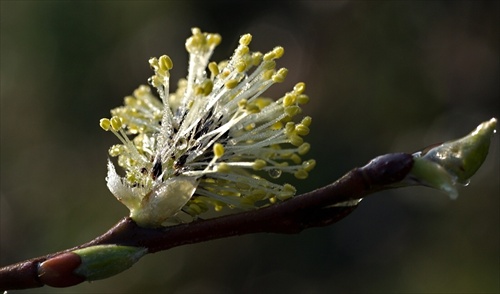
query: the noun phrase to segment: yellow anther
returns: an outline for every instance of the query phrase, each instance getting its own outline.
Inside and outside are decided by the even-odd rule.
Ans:
[[[279,130],[283,128],[283,123],[281,122],[277,122],[273,124],[270,128],[273,130]]]
[[[287,162],[282,162],[274,165],[277,167],[288,167],[289,165],[289,163]]]
[[[267,106],[274,102],[275,101],[269,98],[259,97],[253,102],[261,109],[262,109]]]
[[[149,80],[148,80],[152,86],[157,87],[161,86],[162,84],[162,79],[157,75],[153,75],[155,76],[151,76]]]
[[[280,46],[278,46],[274,48],[273,51],[275,55],[276,60],[277,59],[282,57],[284,53],[284,48]]]
[[[222,38],[221,37],[219,34],[208,34],[206,38],[207,45],[210,46],[216,46],[220,44]]]
[[[203,211],[199,205],[192,203],[194,204],[190,204],[188,207],[190,211],[189,211],[191,215],[197,215],[203,212]]]
[[[236,70],[241,73],[242,72],[246,69],[247,66],[245,62],[241,60],[235,65]]]
[[[263,60],[266,61],[270,61],[276,58],[276,53],[275,53],[272,51],[271,51],[267,53],[263,56]]]
[[[271,80],[269,79],[273,78],[274,73],[275,73],[274,69],[270,69],[266,71],[262,74],[264,80]]]
[[[300,136],[293,134],[289,136],[290,143],[293,145],[298,147],[298,146],[302,145],[303,141],[303,137],[302,139]]]
[[[148,60],[149,63],[151,68],[155,70],[158,68],[158,59],[155,57],[153,57]]]
[[[133,174],[132,173],[128,173],[126,176],[127,181],[131,183],[136,183],[138,181],[137,177]]]
[[[274,70],[276,67],[276,62],[271,60],[272,61],[265,61],[262,66],[263,66],[264,71],[265,70]],[[274,74],[274,71],[273,72]]]
[[[304,136],[308,134],[309,134],[309,127],[308,127],[303,124],[298,124],[295,126],[295,130],[298,135]]]
[[[136,89],[134,90],[133,95],[138,98],[143,96],[148,95],[152,92],[151,91],[150,87],[149,87],[145,85],[141,85]]]
[[[201,33],[201,30],[197,27],[193,27],[192,29],[191,27],[191,32],[193,36],[198,35],[202,34]]]
[[[142,99],[140,98],[144,98],[142,97],[137,99],[136,100],[136,104],[139,106],[144,106],[144,99]]]
[[[288,73],[288,70],[285,68],[280,68],[276,74],[274,75],[273,76],[273,81],[276,83],[280,83],[284,81]]]
[[[225,84],[225,87],[229,89],[233,89],[234,88],[238,85],[238,80],[234,79],[230,79],[232,80],[228,80]]]
[[[263,54],[260,52],[254,52],[251,57],[252,63],[253,66],[257,66],[262,60]]]
[[[248,46],[239,46],[236,51],[236,55],[241,57],[248,54],[250,50]]]
[[[199,30],[197,31],[193,30],[193,36],[189,37],[186,41],[185,46],[186,50],[190,53],[194,53],[199,50],[199,49],[202,45],[204,41],[204,40]]]
[[[173,63],[169,56],[165,55],[164,55],[160,57],[158,61],[159,67],[161,69],[164,71],[167,71],[173,68]]]
[[[295,129],[295,123],[293,122],[287,122],[285,126],[285,134],[287,134],[288,135],[293,133]]]
[[[110,120],[111,124],[111,128],[115,131],[117,131],[122,128],[123,122],[122,118],[117,116],[113,116]]]
[[[305,94],[301,94],[297,96],[297,103],[302,104],[300,105],[306,104],[308,103],[310,99],[308,98],[310,97]]]
[[[256,159],[258,160],[255,160],[252,166],[254,170],[260,170],[266,166],[266,162],[265,161],[261,159]]]
[[[109,119],[105,118],[104,118],[100,120],[100,127],[106,131],[109,131],[110,129],[111,124]]]
[[[205,83],[204,87],[202,88],[204,89],[203,93],[206,97],[207,96],[211,93],[212,93],[212,91],[214,87],[214,83],[210,80],[206,80]]]
[[[108,152],[110,156],[115,157],[123,153],[124,150],[124,146],[122,145],[112,145],[108,151]]]
[[[260,111],[259,107],[257,105],[253,104],[248,104],[245,109],[248,113],[259,113]]]
[[[202,84],[203,88],[203,92],[204,96],[207,96],[212,92],[213,88],[213,82],[210,80],[205,80]]]
[[[306,142],[299,146],[298,151],[299,154],[302,155],[303,155],[309,152],[310,148],[310,144]]]
[[[293,105],[285,108],[285,112],[288,116],[292,117],[298,114],[302,111],[300,107],[295,105]]]
[[[194,203],[195,203],[201,207],[199,208],[206,209],[208,208],[207,203],[203,201],[203,198],[202,198],[196,197],[198,198],[193,198],[190,200]]]
[[[167,77],[171,76],[170,75],[168,71],[165,71],[159,68],[155,70],[156,75],[162,78]]]
[[[306,179],[308,176],[308,172],[302,169],[298,170],[298,171],[294,173],[294,176],[298,179]]]
[[[303,118],[301,122],[301,124],[302,124],[309,127],[312,121],[312,118],[309,116],[307,116]]]
[[[291,93],[288,93],[284,96],[283,101],[283,106],[286,107],[290,106],[294,104],[296,99],[296,96]]]
[[[250,43],[252,39],[252,35],[250,34],[245,34],[241,36],[239,40],[239,44],[242,45],[248,46]]]
[[[317,162],[313,159],[310,160],[306,161],[305,160],[302,164],[302,166],[304,170],[309,172],[310,171],[315,167],[316,163]]]
[[[290,159],[296,164],[299,164],[303,161],[302,160],[299,155],[298,155],[294,153],[292,154]]]
[[[195,86],[194,93],[195,95],[199,95],[203,94],[204,91],[201,85],[197,85],[199,86]]]
[[[135,97],[131,96],[126,96],[124,99],[124,104],[127,106],[133,106],[136,102],[137,101]]]
[[[247,105],[247,101],[248,103],[247,99],[240,99],[242,100],[238,101],[238,106],[241,108],[245,108]]]
[[[114,131],[118,131],[122,126],[122,120],[121,118],[117,116],[113,116],[110,121],[111,126]]]
[[[289,184],[284,184],[283,187],[283,192],[286,192],[295,194],[296,192],[296,191],[295,187]]]
[[[286,200],[293,197],[295,195],[291,193],[284,193],[282,192],[278,194],[277,193],[276,198],[282,201]]]
[[[218,67],[216,62],[210,62],[208,66],[209,69],[211,73],[214,77],[218,75],[220,71],[219,72],[219,67]]]
[[[249,124],[243,128],[247,131],[250,131],[254,129],[256,125],[255,123],[251,123]]]
[[[224,69],[221,74],[222,78],[225,78],[229,76],[231,72],[231,71],[225,68]],[[221,68],[220,65],[219,68]]]
[[[199,35],[195,35],[190,38],[191,40],[190,44],[191,44],[192,49],[198,49],[203,45],[204,41],[205,41],[203,37]]]
[[[188,206],[187,205],[183,207],[183,211],[191,216],[195,216],[197,215],[196,211],[192,209]]]
[[[292,118],[288,116],[285,116],[284,118],[280,120],[282,123],[287,123],[293,120],[292,119]]]
[[[277,196],[277,198],[281,200],[285,200],[295,195],[296,191],[295,187],[289,184],[285,184],[283,185],[283,189]]]
[[[305,90],[305,83],[301,82],[300,82],[296,84],[293,89],[297,94],[302,94]]]
[[[219,158],[223,156],[224,154],[224,147],[223,145],[219,143],[215,143],[213,147],[214,156],[217,158]]]

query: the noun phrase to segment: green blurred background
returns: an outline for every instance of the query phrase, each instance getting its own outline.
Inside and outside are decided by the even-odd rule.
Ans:
[[[394,152],[412,152],[427,145],[465,135],[481,122],[499,116],[499,55],[500,1],[282,1],[196,1],[1,1],[1,223],[0,264],[4,265],[67,248],[87,241],[104,232],[128,212],[108,191],[105,184],[107,149],[118,140],[100,129],[97,122],[152,74],[147,62],[149,57],[167,54],[174,60],[173,81],[186,75],[188,57],[183,45],[193,26],[222,35],[223,39],[212,60],[226,59],[233,52],[240,34],[253,33],[252,50],[267,51],[279,44],[285,48],[285,56],[277,63],[290,70],[286,82],[273,87],[267,95],[278,98],[298,81],[306,82],[311,101],[303,110],[314,119],[308,140],[313,146],[309,156],[319,162],[308,181],[293,182],[303,192],[328,184],[355,166],[360,166],[379,154]],[[262,234],[231,238],[177,248],[145,257],[131,269],[115,277],[66,289],[42,288],[11,293],[225,293],[320,293],[345,292],[372,293],[499,292],[499,194],[499,135],[493,141],[488,159],[467,188],[460,188],[460,196],[455,202],[439,192],[424,188],[409,188],[381,193],[365,200],[353,214],[333,226],[305,231],[297,235]]]

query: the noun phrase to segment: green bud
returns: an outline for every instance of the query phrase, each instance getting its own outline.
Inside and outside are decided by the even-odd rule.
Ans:
[[[493,117],[492,119],[479,125],[475,130],[466,136],[460,139],[444,143],[434,147],[414,154],[414,164],[407,179],[410,182],[414,182],[441,190],[449,194],[453,199],[458,195],[454,184],[458,183],[466,185],[471,177],[475,174],[482,164],[487,156],[492,136],[495,132],[497,120]]]
[[[456,182],[452,175],[447,172],[443,167],[436,163],[428,160],[421,157],[416,157],[409,175],[414,180],[420,184],[440,190],[446,193],[453,199],[457,198],[458,193],[455,187]]]
[[[138,247],[114,245],[98,245],[72,251],[81,257],[81,263],[74,271],[74,273],[85,278],[88,281],[104,279],[117,274],[129,268],[147,253],[147,249],[142,247]]]
[[[476,172],[482,164],[487,156],[490,144],[491,138],[495,131],[497,119],[493,118],[492,119],[479,125],[475,130],[468,135],[458,140],[445,143],[430,150],[425,154],[422,154],[423,158],[437,163],[442,166],[451,174],[456,177],[457,181],[461,183],[466,183]]]

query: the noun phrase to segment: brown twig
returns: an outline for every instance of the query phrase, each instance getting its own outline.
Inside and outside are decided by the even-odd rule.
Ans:
[[[410,171],[414,161],[412,155],[401,153],[394,153],[377,157],[361,168],[355,168],[334,183],[324,187],[295,197],[287,201],[261,209],[205,220],[158,229],[143,228],[136,225],[134,221],[128,217],[123,219],[104,234],[85,244],[63,251],[35,258],[0,268],[0,290],[35,288],[44,286],[44,282],[39,277],[38,269],[40,264],[45,261],[54,260],[62,275],[52,286],[71,286],[86,280],[77,276],[72,272],[74,268],[66,262],[71,258],[67,253],[74,250],[96,245],[110,244],[123,245],[147,248],[149,254],[178,246],[222,238],[260,232],[292,234],[298,233],[305,229],[333,224],[346,216],[356,208],[357,204],[345,205],[346,202],[362,198],[378,191],[396,187],[398,182],[404,179]],[[59,264],[56,262],[58,257],[64,261]]]

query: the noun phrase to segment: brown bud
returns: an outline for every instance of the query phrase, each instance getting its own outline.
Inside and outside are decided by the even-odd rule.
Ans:
[[[79,255],[72,252],[66,252],[53,257],[46,260],[39,265],[38,272],[38,276],[41,282],[48,286],[57,287],[67,287],[79,284],[85,280],[85,278],[75,274],[74,271],[81,263],[81,259]]]

